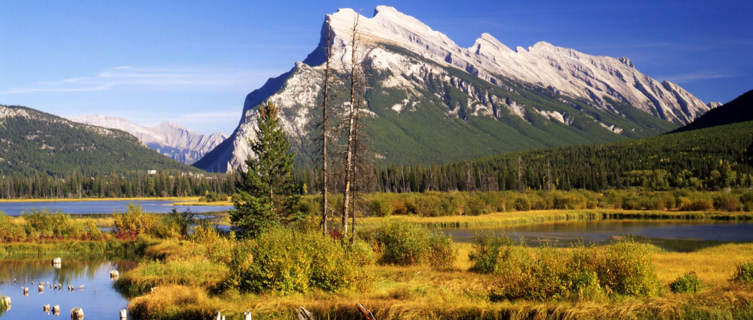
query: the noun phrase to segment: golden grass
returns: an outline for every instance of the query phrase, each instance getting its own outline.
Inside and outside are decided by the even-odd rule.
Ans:
[[[656,252],[651,254],[652,261],[656,268],[656,272],[658,277],[663,284],[667,284],[677,278],[688,272],[695,272],[704,285],[708,287],[723,286],[728,284],[734,273],[736,266],[743,263],[753,261],[753,244],[749,243],[743,244],[726,244],[707,248],[692,252],[683,253],[679,252]]]
[[[195,286],[160,285],[155,292],[133,299],[129,307],[132,312],[151,319],[191,319],[196,315],[216,315],[217,311],[237,319],[243,311],[252,311],[256,319],[295,319],[293,309],[303,305],[321,319],[362,319],[354,307],[358,301],[374,311],[378,319],[540,319],[552,318],[563,319],[601,318],[630,319],[663,317],[672,318],[702,318],[725,319],[743,318],[753,315],[753,289],[729,282],[737,264],[753,260],[753,243],[721,245],[687,253],[667,252],[652,246],[646,246],[655,269],[664,289],[662,294],[652,298],[618,297],[614,299],[546,302],[518,301],[490,302],[488,294],[498,280],[495,275],[473,273],[467,270],[473,265],[468,256],[474,245],[467,243],[456,243],[456,268],[446,271],[436,271],[425,265],[413,266],[378,265],[366,266],[366,272],[372,280],[366,285],[333,293],[316,291],[286,295],[241,293],[231,288],[216,296],[207,293],[212,288]],[[672,294],[667,287],[668,283],[685,273],[694,270],[705,285],[699,294]],[[173,241],[147,249],[149,255],[183,259],[188,252],[199,252],[188,242],[181,243]],[[569,248],[556,248],[555,250],[574,250]]]
[[[171,205],[176,206],[232,206],[234,205],[232,201],[228,200],[224,201],[209,202],[197,201],[185,201],[175,202]]]
[[[581,209],[577,210],[540,210],[500,212],[475,216],[465,215],[430,217],[399,215],[384,217],[362,217],[359,222],[362,227],[373,227],[381,224],[388,220],[393,220],[419,224],[429,227],[452,228],[493,228],[505,226],[527,224],[535,224],[551,222],[615,219],[640,219],[645,218],[675,220],[702,220],[725,219],[753,218],[752,213],[740,212],[712,211],[668,211],[646,210],[600,209]]]

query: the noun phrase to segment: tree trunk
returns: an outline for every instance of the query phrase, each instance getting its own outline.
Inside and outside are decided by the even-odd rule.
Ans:
[[[351,62],[350,75],[351,79],[350,86],[350,102],[348,116],[348,128],[345,172],[344,197],[342,217],[343,233],[343,237],[347,237],[348,231],[347,219],[349,213],[351,180],[353,165],[353,152],[355,125],[354,120],[356,111],[355,107],[356,95],[355,97],[356,74],[356,45],[358,20],[359,14],[356,15],[352,30],[351,55]]]
[[[328,231],[327,225],[328,207],[328,183],[327,168],[328,164],[327,143],[327,111],[328,87],[330,72],[331,44],[331,32],[328,32],[327,38],[326,51],[327,59],[325,64],[325,68],[323,90],[322,115],[322,196],[323,205],[322,208],[322,229],[323,235],[327,235]]]

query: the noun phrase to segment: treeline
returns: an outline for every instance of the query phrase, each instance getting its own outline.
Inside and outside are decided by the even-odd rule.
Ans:
[[[596,191],[637,187],[649,190],[668,190],[678,188],[686,188],[702,190],[717,190],[725,188],[747,188],[753,186],[753,122],[741,123],[610,144],[575,146],[506,154],[483,159],[429,166],[393,166],[373,168],[373,176],[369,178],[365,187],[367,191],[392,192],[460,191],[541,190],[560,190],[583,189]],[[308,192],[317,192],[311,186],[319,186],[316,175],[304,171],[299,173],[298,178],[309,187]]]
[[[139,171],[122,174],[101,174],[93,176],[88,176],[78,173],[65,177],[60,177],[44,174],[38,174],[31,176],[14,175],[0,177],[0,198],[8,199],[19,198],[81,198],[104,197],[157,197],[180,196],[202,196],[208,193],[225,194],[230,194],[234,192],[236,175],[212,174],[197,174],[174,171],[170,172],[166,171],[153,174]]]

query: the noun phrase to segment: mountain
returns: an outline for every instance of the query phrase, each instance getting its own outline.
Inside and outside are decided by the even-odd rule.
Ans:
[[[615,189],[630,187],[653,190],[702,190],[730,188],[752,188],[753,182],[753,120],[730,124],[605,144],[579,145],[511,153],[435,166],[376,167],[370,190],[381,192],[396,192],[449,191],[456,190],[467,191],[514,190],[519,188],[518,182],[533,190],[545,190],[549,188],[547,181],[551,181],[551,187],[558,190],[583,189],[602,191],[633,208],[655,207],[657,201],[667,201],[663,199],[652,199],[647,203],[631,197],[625,197],[625,193]]]
[[[659,134],[688,123],[710,107],[676,84],[668,81],[660,82],[640,73],[629,59],[595,56],[541,42],[531,47],[512,50],[489,34],[482,34],[471,47],[465,48],[416,19],[387,6],[378,6],[372,18],[359,16],[358,33],[361,43],[358,51],[367,82],[365,98],[366,129],[371,138],[373,150],[381,163],[430,163],[454,161],[513,151],[556,146],[614,141]],[[275,102],[281,110],[281,122],[301,156],[307,154],[306,145],[310,142],[312,122],[317,117],[325,57],[324,47],[328,33],[332,33],[333,63],[340,89],[348,84],[347,71],[351,54],[349,43],[356,12],[350,9],[343,9],[327,16],[322,28],[319,46],[302,62],[297,62],[290,71],[270,80],[245,98],[243,117],[238,127],[229,138],[194,165],[208,171],[228,171],[243,165],[250,152],[248,140],[253,139],[257,105],[265,101]],[[344,92],[335,103],[342,109]]]
[[[122,118],[100,115],[87,115],[71,118],[72,121],[109,128],[123,130],[135,136],[146,146],[158,152],[175,160],[188,164],[192,164],[227,138],[226,136],[220,133],[214,133],[210,135],[198,134],[178,125],[165,121],[154,127],[147,127],[136,124]]]
[[[725,104],[712,109],[707,112],[686,126],[676,129],[675,132],[687,131],[728,124],[753,120],[753,89]]]
[[[193,172],[199,172],[199,170],[165,157],[145,147],[133,136],[123,131],[78,123],[50,114],[26,107],[0,105],[0,176],[19,174],[28,176],[39,173],[60,176],[68,176],[75,172],[86,174],[99,174],[116,173],[137,170],[171,170]]]

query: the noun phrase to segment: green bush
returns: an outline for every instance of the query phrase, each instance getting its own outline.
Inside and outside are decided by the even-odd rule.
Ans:
[[[373,199],[366,201],[366,210],[365,214],[368,216],[374,216],[385,217],[391,215],[393,210],[392,203],[390,200],[383,198],[378,195]]]
[[[753,283],[753,262],[748,262],[750,263],[745,263],[737,266],[736,272],[733,278],[734,281],[749,284]]]
[[[347,255],[344,247],[337,241],[317,233],[297,233],[288,229],[274,228],[269,231],[261,234],[256,239],[245,241],[237,246],[230,264],[231,274],[227,281],[227,285],[239,288],[244,291],[258,292],[271,291],[280,293],[305,292],[312,288],[316,288],[331,292],[356,284],[360,277],[356,262]]]
[[[127,237],[132,238],[142,234],[147,234],[152,232],[157,219],[152,215],[148,215],[142,212],[141,207],[133,204],[129,204],[126,213],[117,213],[113,214],[114,222],[114,230],[119,237]]]
[[[689,203],[684,203],[681,207],[680,209],[684,211],[699,211],[712,210],[713,208],[713,204],[712,200],[708,199],[696,199],[694,200],[690,200]]]
[[[713,202],[714,208],[718,210],[731,211],[740,211],[740,202],[737,196],[729,193],[724,192],[717,195],[713,198]]]
[[[27,235],[25,230],[23,226],[12,222],[10,217],[4,213],[0,211],[0,239],[2,242],[17,241],[26,239]]]
[[[513,243],[511,239],[503,236],[483,235],[478,235],[474,240],[474,249],[469,257],[474,263],[470,270],[481,273],[496,273],[499,269],[498,260],[499,262],[500,251],[512,245]]]
[[[23,216],[26,223],[25,227],[27,235],[32,238],[61,238],[65,237],[78,238],[84,235],[85,232],[84,227],[80,222],[76,221],[68,215],[59,212],[52,214],[45,210],[39,211],[33,210],[31,214],[26,214]]]
[[[700,289],[701,285],[701,281],[694,272],[690,272],[678,278],[669,284],[671,291],[677,293],[696,293]]]
[[[418,225],[400,222],[387,222],[377,230],[376,240],[383,252],[380,259],[382,263],[405,265],[417,264],[421,262],[426,254],[429,243],[430,234],[428,230]]]
[[[554,300],[570,298],[592,298],[600,296],[616,295],[651,296],[658,292],[659,284],[648,258],[645,247],[637,243],[625,242],[603,247],[588,248],[582,247],[567,251],[548,248],[534,248],[515,245],[505,237],[478,237],[471,258],[474,263],[471,270],[477,272],[497,274],[499,278],[491,292],[492,300],[516,299],[543,300]]]
[[[435,233],[430,236],[428,243],[429,243],[429,249],[426,256],[428,264],[435,270],[449,270],[454,268],[456,257],[456,249],[450,237],[443,234]]]
[[[455,262],[455,248],[451,238],[442,234],[434,234],[424,227],[410,223],[389,221],[376,230],[374,240],[381,251],[381,255],[379,262],[387,264],[410,265],[425,263],[437,270],[444,270],[452,268]]]
[[[347,253],[350,258],[356,265],[361,266],[365,266],[373,264],[376,262],[376,255],[373,250],[370,244],[365,241],[360,239],[356,239],[353,243],[349,244],[347,248]]]

